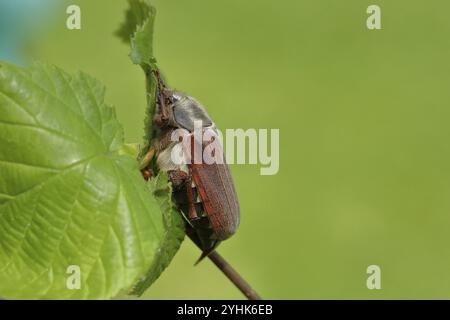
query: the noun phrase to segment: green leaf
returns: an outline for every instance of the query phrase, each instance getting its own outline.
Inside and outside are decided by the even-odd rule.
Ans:
[[[138,143],[133,143],[131,144],[124,144],[120,150],[119,149],[119,154],[126,155],[128,155],[136,159],[139,155],[140,151],[139,152],[140,147]]]
[[[126,13],[126,20],[116,34],[125,42],[130,42],[131,46],[131,50],[130,57],[134,63],[142,66],[146,66],[153,68],[156,61],[153,55],[153,33],[156,10],[151,4],[149,0],[128,0],[130,7]]]
[[[169,264],[180,246],[185,236],[184,227],[184,220],[172,202],[172,187],[167,183],[168,177],[166,173],[162,172],[155,178],[150,180],[148,184],[148,188],[154,195],[160,204],[161,210],[164,214],[165,235],[163,241],[163,247],[167,250],[160,250],[152,265],[145,276],[141,278],[131,291],[130,294],[139,296],[143,294],[148,287],[152,284]]]
[[[108,299],[123,289],[128,290],[151,269],[153,281],[170,259],[161,259],[162,254],[173,257],[178,247],[167,240],[174,225],[167,222],[167,211],[160,198],[153,196],[140,174],[136,160],[124,152],[123,131],[112,109],[104,103],[104,89],[97,81],[82,73],[71,75],[53,66],[37,64],[26,70],[6,63],[0,66],[0,295],[7,298],[52,299]],[[79,290],[72,290],[65,285],[75,276],[66,272],[71,265],[80,266],[81,286]]]
[[[154,129],[152,125],[152,121],[156,108],[157,80],[154,71],[157,71],[156,60],[153,54],[153,43],[154,25],[156,13],[156,9],[152,6],[149,0],[128,0],[129,4],[129,8],[126,13],[125,21],[116,33],[125,43],[130,43],[131,47],[130,57],[133,63],[140,65],[144,71],[146,75],[147,105],[144,121],[145,134],[144,135],[144,144],[139,158],[141,158],[147,153],[154,133]]]

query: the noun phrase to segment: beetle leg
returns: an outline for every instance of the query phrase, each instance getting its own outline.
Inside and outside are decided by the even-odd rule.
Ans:
[[[166,121],[168,120],[168,107],[166,103],[167,102],[165,97],[163,93],[161,91],[159,94],[160,105],[161,107],[161,121],[165,122]]]
[[[160,109],[159,114],[155,115],[154,120],[157,126],[162,127],[164,127],[167,123],[169,119],[168,112],[168,108],[166,104],[164,96],[162,94],[158,94],[158,98]]]
[[[186,192],[188,204],[188,217],[190,221],[198,220],[199,218],[195,207],[195,203],[194,194],[192,188],[192,179],[190,175],[189,176],[186,172],[179,170],[169,172],[170,178],[175,187],[177,187],[184,184]]]
[[[193,192],[192,187],[192,181],[190,176],[188,176],[185,182],[189,209],[188,216],[191,221],[197,220],[199,219],[195,206],[195,201]]]
[[[154,157],[156,152],[156,151],[155,147],[151,147],[147,153],[141,161],[139,167],[142,172],[145,168],[147,168],[150,163]]]
[[[150,169],[145,169],[141,171],[141,173],[143,176],[145,181],[147,181],[152,177],[153,177],[154,174],[152,170]]]
[[[166,87],[160,75],[159,71],[156,70],[155,73],[158,83],[157,95],[159,103],[160,108],[160,112],[161,113],[156,116],[155,117],[155,121],[157,125],[161,127],[165,125],[169,119],[169,113],[166,96],[164,92]]]
[[[195,206],[195,202],[194,195],[192,187],[192,171],[190,167],[189,168],[189,174],[186,183],[186,187],[188,200],[189,210],[189,217],[191,221],[197,220],[200,219],[198,216]]]
[[[184,184],[185,184],[186,179],[188,178],[188,174],[186,172],[179,170],[175,170],[173,171],[169,171],[169,176],[171,181],[174,186],[174,187],[178,187]]]

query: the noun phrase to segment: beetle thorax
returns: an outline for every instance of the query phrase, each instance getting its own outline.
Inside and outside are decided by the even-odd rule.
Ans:
[[[204,107],[194,98],[181,93],[174,90],[171,95],[172,105],[172,121],[174,126],[180,128],[186,129],[190,132],[193,132],[195,127],[196,122],[200,124],[204,128],[210,127],[214,127],[214,123]]]

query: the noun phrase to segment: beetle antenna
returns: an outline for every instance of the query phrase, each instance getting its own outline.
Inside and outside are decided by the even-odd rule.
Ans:
[[[158,70],[154,70],[154,72],[156,76],[158,83],[159,87],[162,88],[166,88],[166,86],[163,80],[160,72],[159,69]]]

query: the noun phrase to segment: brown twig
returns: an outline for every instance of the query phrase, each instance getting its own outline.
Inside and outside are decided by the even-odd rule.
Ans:
[[[208,255],[208,258],[219,268],[238,289],[250,300],[263,300],[258,294],[242,277],[220,254],[216,251],[214,251]]]

